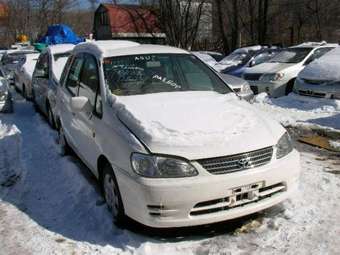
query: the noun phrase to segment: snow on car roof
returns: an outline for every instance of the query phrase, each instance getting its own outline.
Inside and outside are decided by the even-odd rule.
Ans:
[[[296,45],[289,48],[304,48],[304,47],[308,48],[325,47],[337,47],[338,45],[339,44],[332,43],[328,43],[324,41],[320,42],[305,42],[298,45]]]
[[[319,59],[315,60],[307,66],[305,68],[299,75],[300,78],[311,79],[309,80],[328,81],[340,81],[340,74],[339,72],[340,68],[340,64],[339,60],[340,56],[340,47],[336,47],[336,48],[330,51],[321,57]]]
[[[59,44],[57,45],[52,45],[47,48],[48,51],[50,51],[50,53],[54,55],[55,54],[62,53],[70,51],[72,51],[75,46],[74,44]]]
[[[117,40],[110,40],[108,41],[99,41],[87,42],[79,44],[74,48],[74,52],[89,52],[95,55],[100,58],[129,55],[142,54],[172,53],[183,54],[189,54],[187,51],[172,47],[168,46],[154,45],[143,45],[131,41]]]

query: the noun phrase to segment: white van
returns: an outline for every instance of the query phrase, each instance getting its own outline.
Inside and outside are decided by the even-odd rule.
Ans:
[[[239,99],[217,74],[191,54],[181,49],[154,45],[142,45],[126,41],[99,41],[76,45],[63,72],[58,90],[57,100],[59,135],[59,142],[64,152],[72,148],[101,182],[108,207],[111,211],[115,222],[120,222],[127,216],[143,224],[153,227],[176,227],[206,224],[230,219],[253,213],[272,206],[284,200],[296,190],[300,173],[299,154],[293,147],[287,131],[276,122],[267,118],[253,109],[249,103]]]

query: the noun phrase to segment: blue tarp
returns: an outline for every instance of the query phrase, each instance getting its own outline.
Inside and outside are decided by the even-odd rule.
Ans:
[[[71,28],[66,25],[53,25],[48,27],[48,29],[47,34],[40,39],[39,39],[38,43],[41,43],[49,45],[60,44],[66,43],[77,44],[81,42],[84,42],[84,39],[79,37],[75,34]]]

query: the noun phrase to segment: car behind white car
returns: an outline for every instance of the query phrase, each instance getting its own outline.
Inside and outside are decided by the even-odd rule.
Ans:
[[[336,47],[338,45],[323,43],[305,43],[300,45],[288,48],[283,50],[267,62],[258,65],[247,70],[243,74],[243,78],[248,81],[255,94],[266,92],[272,97],[280,97],[292,93],[295,80],[299,72],[301,71],[310,63]]]
[[[294,88],[294,92],[301,95],[308,96],[324,98],[336,99],[340,99],[340,47],[338,47],[319,58],[321,59],[316,60],[310,64],[301,72],[299,74],[295,82]]]
[[[293,147],[288,133],[282,126],[253,109],[249,103],[239,99],[217,74],[191,54],[183,50],[171,47],[152,45],[142,45],[126,41],[99,41],[76,45],[67,63],[58,88],[57,105],[59,120],[59,141],[63,152],[67,152],[70,146],[79,156],[101,182],[106,201],[116,223],[123,221],[126,215],[143,224],[156,228],[190,226],[217,222],[247,215],[272,206],[283,201],[297,189],[300,169],[298,152]]]
[[[70,54],[70,51],[74,48],[74,44],[60,44],[58,45],[51,45],[41,52],[40,56],[37,63],[33,74],[32,83],[32,99],[37,109],[46,116],[51,127],[56,127],[56,91],[59,84],[59,80],[63,69],[65,65]]]
[[[25,60],[24,64],[16,69],[15,68],[14,75],[14,80],[15,86],[17,90],[21,91],[22,94],[24,98],[31,99],[32,97],[32,77],[35,67],[36,64],[39,57],[40,53],[35,53],[37,54],[29,54],[25,55]]]

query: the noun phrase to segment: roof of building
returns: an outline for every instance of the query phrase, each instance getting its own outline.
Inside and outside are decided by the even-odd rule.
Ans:
[[[74,52],[89,52],[95,55],[99,58],[130,55],[147,54],[163,54],[161,53],[170,54],[190,54],[186,51],[178,48],[168,46],[154,45],[145,45],[147,44],[142,45],[131,41],[117,40],[108,40],[106,41],[94,41],[90,42],[82,43],[78,45],[74,48]]]
[[[106,4],[102,4],[108,11],[108,16],[112,34],[131,33],[145,34],[150,33],[162,33],[159,25],[157,16],[149,9],[134,5],[122,5]]]

